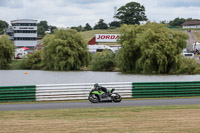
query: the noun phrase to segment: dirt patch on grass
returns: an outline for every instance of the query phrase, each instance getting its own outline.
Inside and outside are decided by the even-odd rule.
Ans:
[[[143,107],[143,109],[132,107],[126,108],[120,108],[88,109],[84,109],[76,110],[78,109],[55,110],[48,110],[26,111],[10,111],[0,112],[0,133],[16,133],[27,132],[36,133],[40,132],[44,133],[51,132],[60,133],[64,132],[71,133],[79,133],[77,132],[86,133],[91,133],[89,132],[98,133],[102,132],[117,133],[130,133],[128,132],[135,133],[153,133],[158,132],[175,133],[179,132],[184,133],[191,132],[196,133],[200,131],[200,122],[199,115],[200,109],[160,109],[149,109]]]

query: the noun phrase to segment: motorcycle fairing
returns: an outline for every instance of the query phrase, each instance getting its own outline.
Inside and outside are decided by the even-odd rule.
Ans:
[[[106,92],[100,91],[102,92],[97,91],[93,91],[92,94],[94,94],[101,95],[105,93]]]

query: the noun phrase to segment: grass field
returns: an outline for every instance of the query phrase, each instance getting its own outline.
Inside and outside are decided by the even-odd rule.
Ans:
[[[200,42],[200,32],[194,32],[195,38],[197,41],[198,42]]]
[[[43,110],[21,111],[0,111],[0,133],[20,133],[24,132],[35,133],[41,132],[48,133],[60,133],[64,132],[71,133],[104,133],[102,132],[111,133],[156,133],[154,132],[163,133],[161,132],[170,133],[198,133],[200,130],[200,118],[199,120],[200,105],[186,105],[182,106],[159,106],[137,107],[127,107],[105,108],[79,109],[70,109],[48,110]]]

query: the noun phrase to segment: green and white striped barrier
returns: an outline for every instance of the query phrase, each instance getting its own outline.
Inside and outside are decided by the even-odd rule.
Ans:
[[[77,84],[55,84],[37,85],[15,86],[0,86],[0,102],[13,101],[45,101],[68,100],[72,100],[87,99],[88,97],[89,92],[95,83],[81,83]],[[109,89],[114,88],[115,88],[115,92],[120,94],[123,98],[134,98],[157,97],[164,97],[187,96],[200,96],[200,81],[191,81],[189,82],[132,82],[123,82],[103,83],[99,83],[100,85],[105,87]]]
[[[89,92],[95,83],[81,83],[77,84],[50,84],[42,85],[22,86],[0,86],[0,102],[3,101],[47,101],[66,100],[74,100],[87,99],[89,94]],[[113,88],[117,89],[114,91],[118,93],[124,98],[131,98],[132,96],[132,83],[130,82],[119,82],[115,83],[99,83],[99,85],[101,85],[109,89]]]

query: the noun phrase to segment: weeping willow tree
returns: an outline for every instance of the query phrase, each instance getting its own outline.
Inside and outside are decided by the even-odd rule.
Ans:
[[[43,61],[44,65],[44,69],[51,70],[76,70],[80,69],[80,68],[88,65],[89,58],[89,54],[86,43],[79,33],[78,33],[74,30],[66,30],[62,29],[60,30],[56,30],[54,34],[49,34],[44,37],[43,41],[43,45],[45,46],[43,50],[43,57],[44,55]]]
[[[186,44],[187,35],[181,32],[176,32],[171,30],[167,28],[162,24],[146,22],[148,23],[144,25],[125,25],[120,29],[121,33],[121,36],[119,41],[122,45],[122,47],[119,51],[117,57],[118,66],[122,72],[135,73],[168,73],[177,71],[180,67],[182,58],[181,53]]]
[[[2,36],[0,36],[0,69],[8,69],[8,67],[11,62],[14,55],[15,47],[13,43],[13,42],[10,41],[8,37],[9,36],[4,35]]]

